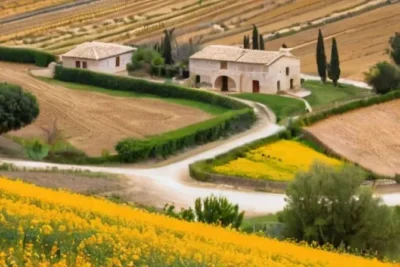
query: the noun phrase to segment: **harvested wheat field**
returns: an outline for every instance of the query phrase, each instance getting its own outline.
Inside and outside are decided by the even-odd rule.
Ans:
[[[356,163],[374,172],[382,175],[393,176],[397,173],[400,173],[400,141],[399,137],[400,127],[400,100],[395,100],[389,102],[357,110],[329,118],[306,129],[317,137],[322,143],[337,153],[351,161]]]
[[[331,43],[334,36],[337,39],[341,63],[342,77],[357,80],[364,80],[363,72],[367,71],[370,67],[380,61],[389,60],[386,50],[388,47],[389,38],[400,29],[400,3],[398,3],[376,9],[354,17],[346,19],[321,27],[325,38],[325,47],[328,59],[330,58]],[[315,60],[315,51],[318,29],[311,29],[286,37],[275,40],[266,44],[269,48],[276,49],[284,43],[293,48],[293,53],[301,58],[302,72],[315,74],[317,70]]]
[[[156,99],[144,98],[133,98],[115,97],[99,93],[67,89],[61,86],[49,84],[30,76],[27,71],[30,66],[0,62],[0,80],[20,85],[26,90],[32,92],[38,99],[40,107],[40,115],[36,122],[16,132],[12,132],[11,135],[28,138],[46,135],[43,129],[50,129],[55,121],[64,138],[76,147],[91,156],[99,156],[104,149],[113,151],[117,142],[124,138],[131,137],[142,138],[149,135],[154,135],[169,131],[202,121],[212,116],[202,111]]]

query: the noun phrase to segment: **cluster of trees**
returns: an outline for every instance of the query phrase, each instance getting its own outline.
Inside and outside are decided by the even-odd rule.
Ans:
[[[321,245],[331,245],[340,250],[343,249],[355,254],[366,256],[376,256],[380,258],[396,256],[400,251],[400,214],[399,209],[391,208],[383,204],[381,199],[373,196],[371,189],[361,185],[366,176],[365,172],[353,166],[346,166],[339,170],[334,168],[319,164],[315,164],[308,173],[300,173],[287,189],[287,206],[279,215],[280,221],[284,223],[284,237]]]
[[[339,56],[336,39],[333,37],[332,42],[331,57],[330,62],[327,62],[327,58],[325,53],[325,49],[324,40],[321,30],[319,32],[317,43],[316,58],[317,62],[318,72],[322,82],[326,84],[327,77],[332,80],[333,84],[336,86],[338,85],[338,81],[341,73]]]
[[[374,88],[377,93],[384,94],[389,92],[400,88],[400,33],[395,33],[389,40],[389,48],[387,51],[393,63],[393,64],[386,61],[380,62],[370,68],[369,72],[364,73],[366,82]]]
[[[259,32],[257,26],[253,24],[252,41],[252,45],[251,47],[250,40],[250,36],[246,35],[244,36],[243,43],[243,47],[246,49],[261,50],[265,50],[265,44],[264,39],[262,34],[259,34]]]

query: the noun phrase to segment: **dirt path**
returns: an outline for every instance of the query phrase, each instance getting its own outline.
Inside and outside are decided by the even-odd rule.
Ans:
[[[145,98],[133,98],[115,97],[103,94],[69,89],[59,86],[46,83],[30,76],[26,70],[31,66],[0,62],[0,80],[20,85],[26,90],[31,92],[37,97],[40,107],[40,114],[36,122],[21,130],[9,134],[26,138],[44,136],[43,128],[50,129],[55,121],[64,138],[73,145],[91,156],[99,156],[104,149],[112,151],[119,140],[129,137],[142,138],[149,135],[155,135],[176,129],[208,119],[212,116],[200,110],[155,99]]]

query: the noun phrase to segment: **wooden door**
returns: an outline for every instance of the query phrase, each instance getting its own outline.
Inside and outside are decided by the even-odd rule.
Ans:
[[[221,91],[226,92],[228,91],[228,77],[226,76],[222,76],[222,84]]]
[[[294,80],[292,79],[290,79],[290,89],[294,89]]]
[[[116,58],[116,67],[119,67],[120,65],[120,58],[118,55]]]
[[[253,80],[253,93],[259,93],[260,91],[260,86],[259,81]]]

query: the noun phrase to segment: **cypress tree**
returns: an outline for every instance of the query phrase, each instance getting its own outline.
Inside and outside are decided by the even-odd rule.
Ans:
[[[340,68],[340,64],[339,55],[337,47],[337,43],[335,38],[333,38],[332,45],[331,55],[331,59],[328,70],[329,77],[332,81],[335,86],[337,86],[341,71]]]
[[[259,50],[265,50],[265,46],[264,39],[262,34],[260,34],[259,37]]]
[[[324,45],[324,41],[323,36],[321,30],[319,30],[317,45],[316,57],[318,70],[319,75],[321,78],[322,82],[326,83],[326,73],[327,69],[326,64],[326,58]]]
[[[171,42],[170,35],[167,29],[163,32],[165,33],[163,49],[163,57],[166,65],[171,65],[173,64],[172,53],[172,47]]]
[[[243,48],[245,49],[249,48],[247,47],[248,43],[247,36],[245,35],[243,39]]]
[[[389,51],[388,52],[391,58],[395,63],[396,65],[400,66],[400,33],[396,32],[395,35],[391,37],[389,41],[390,47]]]
[[[259,39],[258,28],[253,23],[252,43],[253,41],[253,50],[258,50],[259,48]]]

